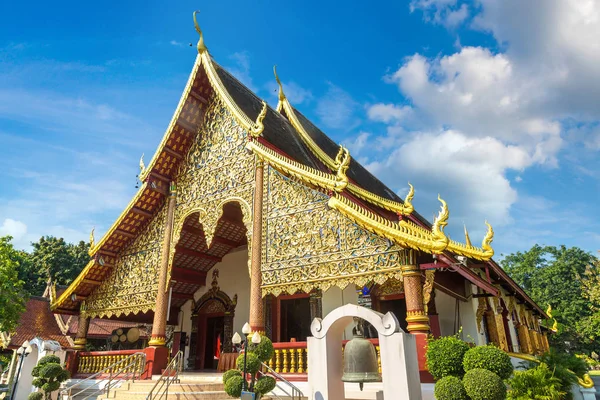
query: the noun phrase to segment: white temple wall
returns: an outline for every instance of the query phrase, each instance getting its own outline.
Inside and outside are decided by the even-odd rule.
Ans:
[[[479,344],[479,334],[477,326],[476,313],[477,307],[473,308],[474,300],[471,296],[473,292],[473,285],[465,281],[466,289],[466,297],[468,298],[467,302],[461,302],[460,307],[460,317],[462,329],[461,339],[468,342]]]
[[[457,316],[456,312],[457,308],[457,299],[439,290],[436,290],[435,302],[440,326],[441,336],[450,336],[456,333],[455,327],[461,327],[456,320]]]
[[[332,287],[322,293],[322,306],[323,318],[335,309],[346,304],[358,304],[358,296],[355,285],[350,284],[343,290],[337,287]],[[353,336],[352,332],[353,326],[352,324],[347,326],[344,332],[344,336],[343,340],[351,340]]]

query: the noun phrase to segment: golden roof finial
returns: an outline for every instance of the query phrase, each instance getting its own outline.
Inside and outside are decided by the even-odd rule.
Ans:
[[[208,50],[207,49],[204,43],[204,40],[202,30],[201,30],[197,21],[196,14],[199,13],[199,10],[193,12],[193,17],[195,28],[199,35],[199,40],[197,46],[198,52],[201,54]]]
[[[256,137],[260,136],[264,129],[263,121],[266,115],[267,111],[267,104],[264,100],[261,105],[263,105],[261,111],[257,117],[257,118],[254,124],[254,127],[251,128],[250,133],[252,137]]]
[[[280,102],[284,101],[285,99],[286,98],[284,93],[282,84],[278,76],[276,69],[276,67],[278,66],[274,65],[273,69],[276,81],[279,87],[278,97]]]
[[[494,232],[492,227],[486,220],[485,223],[486,224],[488,228],[485,236],[482,242],[482,249],[487,252],[492,252],[493,255],[493,249],[491,246],[492,240],[493,242]]]
[[[95,227],[93,227],[91,231],[89,239],[90,245],[90,247],[93,247],[95,243],[94,233],[95,231]]]
[[[443,251],[447,247],[449,242],[449,238],[445,235],[444,231],[444,227],[448,225],[449,211],[446,202],[438,195],[438,199],[441,204],[441,209],[436,217],[432,227],[432,233],[435,239],[436,245],[435,251],[439,252]]]
[[[551,317],[552,319],[552,313],[551,315],[552,309],[552,307],[549,303],[548,305],[548,309],[547,307],[546,313],[550,319]]]
[[[337,166],[336,177],[338,184],[336,184],[336,190],[339,192],[343,190],[348,184],[348,179],[346,173],[349,167],[351,159],[348,149],[341,145],[335,160],[336,166]]]
[[[404,200],[404,208],[403,212],[406,216],[410,214],[414,211],[414,207],[412,203],[412,199],[414,198],[414,189],[413,185],[409,182],[408,181],[409,188],[410,188],[408,193]]]
[[[469,235],[466,225],[467,224],[464,224],[465,242],[467,247],[472,247],[472,244]]]
[[[144,157],[144,152],[141,156],[139,163],[140,173],[140,175],[143,174],[144,171],[146,167],[145,168]]]

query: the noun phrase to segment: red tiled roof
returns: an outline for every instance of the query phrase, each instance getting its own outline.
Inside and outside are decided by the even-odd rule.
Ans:
[[[21,316],[15,333],[11,336],[11,340],[8,347],[12,349],[20,347],[26,340],[30,341],[36,337],[46,340],[52,340],[56,341],[64,348],[71,348],[67,338],[61,331],[54,316],[50,310],[50,303],[49,299],[42,297],[32,296],[26,304],[26,310]]]

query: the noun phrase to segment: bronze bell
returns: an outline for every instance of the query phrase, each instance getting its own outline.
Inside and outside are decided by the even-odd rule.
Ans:
[[[358,327],[354,331],[354,337],[346,344],[344,352],[344,372],[342,377],[342,381],[347,382],[358,382],[362,392],[364,382],[381,382],[382,380],[378,370],[378,362],[375,348],[369,340],[365,339],[363,333]]]

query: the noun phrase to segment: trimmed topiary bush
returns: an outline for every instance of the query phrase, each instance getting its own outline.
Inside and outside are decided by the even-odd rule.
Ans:
[[[496,373],[502,379],[508,379],[511,375],[514,369],[508,354],[495,346],[490,345],[486,346],[480,346],[469,349],[464,355],[463,364],[464,371],[467,372],[473,369],[481,368]]]
[[[241,375],[231,376],[224,384],[224,389],[227,394],[232,397],[236,398],[240,398],[243,384],[243,379]]]
[[[230,378],[234,376],[242,376],[242,371],[234,369],[224,372],[222,378],[224,384],[229,378]]]
[[[45,397],[44,396],[43,392],[34,392],[30,393],[27,399],[30,400],[41,400]]]
[[[246,372],[250,374],[254,374],[258,372],[261,366],[261,362],[257,356],[253,353],[249,352],[248,351],[246,363],[247,362]],[[243,353],[238,356],[236,362],[236,366],[240,371],[244,371],[244,359],[245,357]]]
[[[436,382],[434,390],[435,398],[438,400],[469,400],[466,391],[460,378],[453,376],[449,375],[440,379]]]
[[[276,381],[273,377],[269,376],[261,376],[256,382],[254,386],[254,390],[257,395],[262,396],[270,392],[274,389],[276,385]]]
[[[463,384],[467,394],[471,400],[502,400],[506,399],[507,391],[506,387],[500,376],[493,372],[480,368],[474,368],[465,373],[463,380]]]
[[[271,341],[267,336],[261,335],[261,341],[258,345],[251,343],[249,345],[249,352],[256,354],[261,362],[265,363],[273,357],[274,353],[274,349],[273,345]]]
[[[427,367],[434,379],[438,380],[446,376],[456,376],[460,378],[464,375],[463,362],[464,355],[470,348],[468,344],[455,336],[449,336],[429,341],[426,355]]]
[[[32,369],[32,376],[34,377],[32,385],[43,390],[43,398],[50,400],[52,393],[60,388],[61,383],[70,378],[69,372],[61,366],[59,357],[52,355],[48,355],[41,358],[36,366]],[[38,400],[37,397],[31,400]]]

